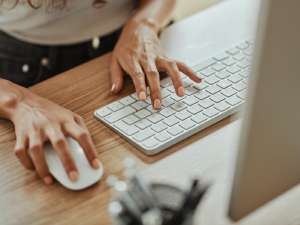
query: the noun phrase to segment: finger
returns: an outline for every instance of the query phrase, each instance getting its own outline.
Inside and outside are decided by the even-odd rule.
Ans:
[[[198,83],[199,83],[203,80],[201,78],[196,75],[196,73],[185,64],[181,62],[178,62],[176,63],[179,70],[186,75],[192,80]]]
[[[146,95],[146,89],[145,76],[143,71],[138,61],[132,58],[129,58],[125,60],[127,61],[122,60],[121,64],[123,68],[129,75],[133,81],[136,91],[139,100],[146,100],[147,96]]]
[[[142,65],[146,75],[150,89],[150,94],[152,102],[154,109],[160,109],[161,107],[161,101],[160,84],[160,80],[159,73],[153,60],[147,60],[146,62],[142,63]]]
[[[79,174],[76,166],[71,154],[69,146],[61,130],[58,128],[50,127],[52,128],[47,128],[45,132],[49,139],[54,149],[57,153],[62,162],[63,165],[71,181],[75,181],[79,179]]]
[[[98,158],[97,160],[97,155],[96,150],[89,133],[87,129],[78,125],[74,122],[75,123],[68,123],[64,125],[64,128],[65,134],[69,136],[78,141],[84,151],[87,158],[90,164],[93,168],[98,169],[100,165],[100,162]]]
[[[172,61],[162,59],[158,61],[159,67],[166,71],[169,76],[170,76],[177,94],[179,96],[184,96],[185,93],[182,81],[180,77],[180,72],[178,68],[176,63]]]
[[[121,67],[118,62],[114,56],[112,56],[112,59],[110,67],[111,75],[111,80],[112,84],[111,91],[116,94],[117,93],[123,88],[124,80],[124,73]]]
[[[29,151],[32,161],[37,172],[39,176],[43,179],[44,183],[49,185],[53,183],[53,179],[49,172],[47,164],[45,158],[43,148],[43,143],[41,137],[39,133],[35,131],[31,131],[29,135]]]
[[[25,134],[21,133],[16,133],[16,143],[15,148],[14,150],[15,154],[21,163],[25,168],[30,170],[34,170],[34,166],[32,161],[29,155],[28,156],[27,147],[28,138]]]

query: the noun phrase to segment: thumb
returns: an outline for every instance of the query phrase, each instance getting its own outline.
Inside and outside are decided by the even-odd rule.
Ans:
[[[120,65],[117,60],[113,55],[112,57],[110,69],[111,75],[111,92],[115,94],[119,92],[123,88],[124,78],[124,73]]]

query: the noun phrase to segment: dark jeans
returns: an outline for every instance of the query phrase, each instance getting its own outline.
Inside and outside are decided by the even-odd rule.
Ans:
[[[17,84],[27,87],[49,78],[55,75],[63,72],[99,56],[111,51],[114,47],[122,30],[118,30],[111,34],[100,38],[100,43],[99,47],[94,46],[91,41],[78,44],[62,46],[48,46],[32,44],[18,40],[0,31],[0,77],[11,81]]]

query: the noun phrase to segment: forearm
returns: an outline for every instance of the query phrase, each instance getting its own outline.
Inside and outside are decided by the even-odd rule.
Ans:
[[[176,0],[140,0],[138,9],[134,16],[130,19],[130,22],[139,23],[144,23],[154,28],[157,33],[160,29],[168,23],[171,17],[176,4]]]
[[[21,101],[23,97],[22,89],[23,88],[17,85],[16,85],[9,81],[0,78],[0,116],[1,118],[10,119],[11,121],[11,117],[17,105],[17,103]]]

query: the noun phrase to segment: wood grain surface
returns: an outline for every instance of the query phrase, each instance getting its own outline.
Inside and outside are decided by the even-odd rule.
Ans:
[[[14,132],[12,124],[4,120],[0,120],[0,225],[59,224],[62,225],[95,225],[108,225],[112,223],[107,212],[107,206],[111,196],[111,193],[104,180],[109,174],[122,175],[122,161],[127,157],[135,158],[139,164],[141,169],[167,156],[200,138],[229,123],[231,119],[226,119],[215,125],[199,133],[172,147],[158,155],[149,157],[138,151],[135,147],[128,143],[118,135],[98,121],[93,116],[93,111],[99,107],[133,92],[134,88],[129,79],[126,80],[125,87],[123,91],[117,96],[113,96],[110,92],[109,67],[110,55],[108,54],[87,63],[65,73],[54,77],[31,88],[32,91],[61,105],[81,115],[84,119],[91,133],[97,149],[97,152],[104,165],[105,171],[105,176],[103,180],[94,186],[83,191],[77,192],[69,191],[57,183],[51,186],[46,186],[38,178],[34,172],[25,170],[19,163],[13,152],[15,140]]]

